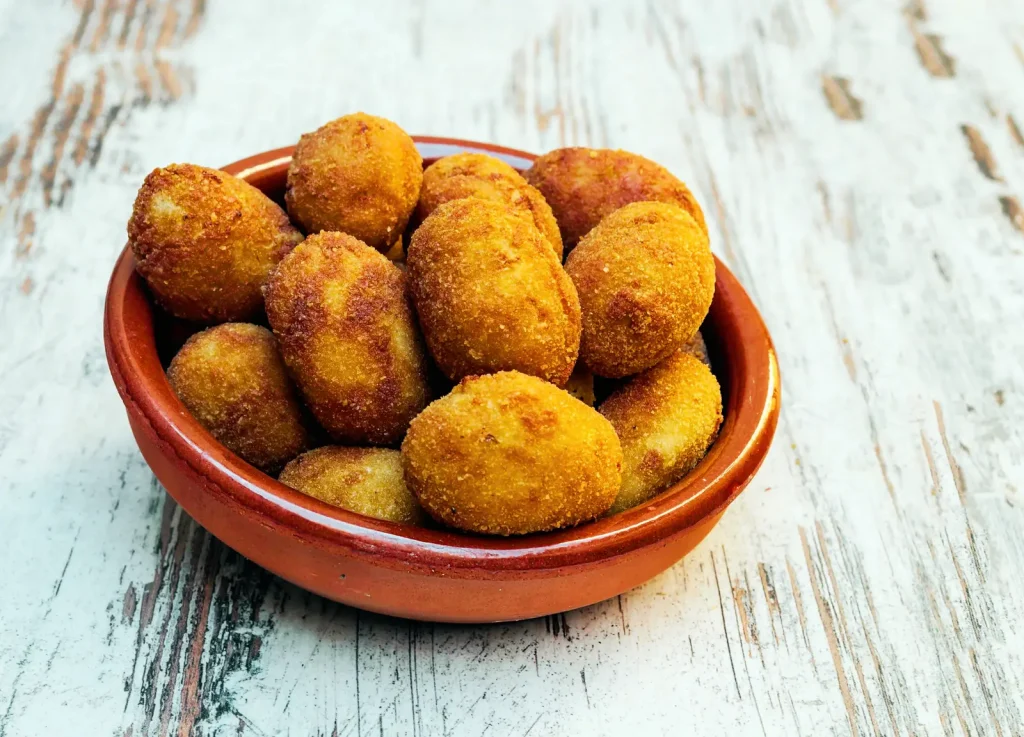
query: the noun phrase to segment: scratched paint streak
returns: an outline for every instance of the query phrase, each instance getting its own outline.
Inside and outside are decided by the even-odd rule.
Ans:
[[[76,165],[80,165],[87,159],[91,138],[97,122],[104,108],[104,98],[106,82],[106,70],[101,67],[97,70],[86,116],[79,130],[78,138],[73,151],[72,158]]]
[[[952,452],[948,438],[941,405],[937,400],[933,400],[933,406],[939,433],[945,453],[953,478],[956,489],[962,505],[966,505],[966,495],[967,491],[965,482],[962,471]]]
[[[935,461],[929,444],[923,430],[921,432],[921,444],[929,470],[932,482],[930,493],[933,497],[938,495],[941,486]]]
[[[1024,209],[1017,198],[1013,196],[1000,196],[999,201],[1003,213],[1016,230],[1024,234]]]
[[[827,641],[843,702],[845,707],[851,735],[855,737],[858,733],[856,714],[852,693],[842,662],[836,628],[836,622],[833,616],[829,603],[825,600],[814,565],[805,527],[799,527],[799,533],[805,559],[805,564],[810,580],[820,619]]]
[[[824,533],[824,528],[820,521],[815,520],[815,530],[819,552],[825,564],[825,569],[827,576],[827,587],[831,587],[832,599],[835,603],[835,611],[839,626],[840,637],[852,659],[862,699],[866,705],[869,719],[874,734],[880,735],[874,704],[867,687],[861,662],[855,651],[840,590]]]
[[[874,444],[874,451],[877,463],[887,490],[891,499],[895,502],[895,488],[889,475],[888,469],[880,444],[876,441]]]
[[[796,609],[802,637],[805,647],[808,652],[814,673],[817,675],[817,670],[814,656],[814,652],[810,644],[806,616],[801,594],[798,586],[795,572],[789,559],[787,557],[786,562],[787,571],[790,581],[794,604]]]
[[[979,169],[984,176],[991,180],[1000,182],[1004,181],[1003,177],[999,174],[998,167],[990,148],[977,128],[971,125],[965,124],[961,126],[961,131],[967,141],[971,153]]]
[[[822,90],[830,109],[840,120],[849,121],[863,120],[863,102],[852,93],[849,80],[844,78],[825,75],[822,78]]]
[[[914,41],[914,47],[922,65],[929,74],[936,78],[952,78],[956,76],[956,60],[944,50],[942,39],[937,35],[923,33],[919,31],[916,24],[911,24],[911,30]]]
[[[774,641],[777,647],[779,643],[779,632],[781,631],[784,643],[788,652],[788,642],[785,641],[786,636],[785,634],[786,630],[781,620],[781,610],[775,589],[774,584],[770,581],[768,569],[764,562],[758,562],[758,570],[759,578],[761,582],[766,604],[769,612],[769,621]],[[776,619],[780,620],[779,621],[778,631],[776,628]]]

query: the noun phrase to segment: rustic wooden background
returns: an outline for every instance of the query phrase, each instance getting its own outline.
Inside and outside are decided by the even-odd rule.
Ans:
[[[1024,729],[1024,326],[1024,3],[1012,0],[681,0],[677,2],[146,0],[0,1],[0,735],[595,735],[630,734],[901,735],[1020,735]],[[312,596],[251,565],[202,531],[167,498],[138,454],[105,365],[101,339],[101,301],[136,189],[150,168],[179,160],[216,166],[291,141],[329,119],[358,109],[390,117],[412,132],[460,136],[539,151],[573,143],[629,148],[661,161],[691,184],[706,208],[714,247],[749,288],[773,332],[782,364],[785,403],[776,443],[764,469],[706,542],[672,570],[616,600],[546,619],[499,626],[435,626],[365,614]]]

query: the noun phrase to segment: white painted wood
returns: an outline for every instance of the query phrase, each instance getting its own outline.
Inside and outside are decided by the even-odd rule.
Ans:
[[[1024,6],[1015,2],[836,0],[676,2],[246,2],[174,0],[0,1],[0,14],[0,610],[0,735],[284,734],[489,735],[731,734],[800,735],[1012,735],[1024,732],[1024,512],[1024,330],[1024,136]],[[540,151],[570,143],[617,146],[651,155],[687,180],[705,205],[715,248],[749,287],[773,332],[782,364],[784,407],[778,438],[762,472],[704,544],[672,570],[618,599],[546,620],[487,627],[415,624],[357,612],[305,593],[247,563],[202,532],[166,498],[137,452],[104,363],[100,326],[103,290],[139,183],[150,168],[176,160],[216,165],[289,142],[333,116],[359,109],[391,117],[412,132],[455,135]]]

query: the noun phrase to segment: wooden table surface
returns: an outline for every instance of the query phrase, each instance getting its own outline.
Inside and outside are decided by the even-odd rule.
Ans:
[[[1010,0],[739,0],[659,2],[305,2],[202,0],[0,0],[0,729],[0,737],[51,735],[616,735],[624,728],[634,735],[1020,735],[1024,729],[1024,103],[1024,4]],[[705,207],[714,247],[747,286],[772,330],[782,365],[784,400],[777,440],[762,471],[708,539],[675,568],[615,600],[545,619],[497,626],[430,625],[362,613],[304,592],[249,563],[213,539],[170,502],[139,455],[105,365],[100,329],[104,288],[139,184],[149,169],[179,160],[215,166],[290,142],[333,117],[358,109],[393,118],[410,132],[464,137],[538,151],[569,144],[623,147],[661,161],[690,184]]]

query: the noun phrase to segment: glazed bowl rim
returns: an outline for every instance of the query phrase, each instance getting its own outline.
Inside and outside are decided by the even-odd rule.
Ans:
[[[126,246],[117,260],[108,286],[104,314],[104,341],[112,378],[130,414],[143,420],[164,449],[211,494],[220,495],[234,507],[282,533],[353,555],[373,558],[376,563],[464,577],[529,571],[538,572],[589,564],[663,542],[723,510],[751,479],[767,453],[777,424],[781,391],[777,359],[768,331],[754,304],[727,267],[716,257],[716,300],[723,299],[738,350],[739,385],[732,386],[720,435],[702,462],[679,482],[646,503],[624,512],[565,530],[514,537],[485,537],[443,529],[410,527],[366,517],[327,504],[292,489],[256,469],[225,449],[189,414],[171,390],[156,352],[152,306],[134,267],[130,246]],[[441,156],[461,149],[497,154],[522,169],[537,157],[524,151],[484,143],[433,136],[413,136],[421,150],[435,148]],[[294,145],[250,156],[222,168],[249,181],[288,165]]]

